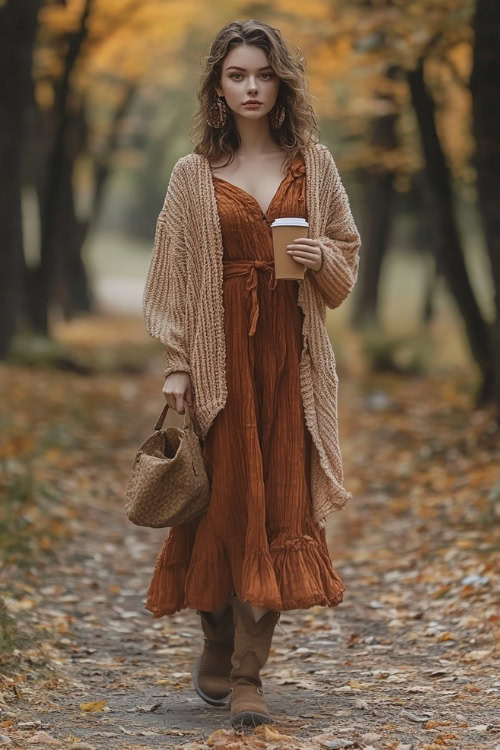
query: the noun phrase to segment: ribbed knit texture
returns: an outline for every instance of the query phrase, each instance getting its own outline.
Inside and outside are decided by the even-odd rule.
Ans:
[[[216,415],[224,406],[227,398],[223,295],[223,243],[210,165],[205,156],[192,153],[178,159],[172,171],[163,207],[158,218],[153,251],[143,296],[143,313],[147,332],[165,345],[165,377],[175,371],[189,372],[195,399],[195,410],[204,440]],[[338,381],[334,354],[326,328],[326,307],[336,308],[345,300],[357,280],[361,239],[351,212],[348,198],[332,155],[323,144],[313,144],[303,150],[306,173],[306,196],[310,237],[321,239],[325,246],[322,267],[317,273],[306,267],[304,279],[298,281],[298,303],[304,312],[303,345],[300,362],[300,384],[306,424],[313,438],[311,469],[311,489],[315,520],[323,527],[328,513],[342,509],[353,494],[343,487],[343,472],[338,433],[337,404]]]

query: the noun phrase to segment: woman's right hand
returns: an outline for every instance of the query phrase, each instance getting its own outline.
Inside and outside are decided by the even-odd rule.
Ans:
[[[186,401],[191,408],[193,404],[191,381],[189,373],[182,371],[176,371],[171,373],[166,379],[162,391],[169,406],[175,410],[180,414],[184,414],[185,410],[184,401]]]

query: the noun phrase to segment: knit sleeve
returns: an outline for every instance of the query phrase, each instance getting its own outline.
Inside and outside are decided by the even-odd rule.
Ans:
[[[326,174],[320,189],[320,197],[322,205],[328,213],[325,235],[318,238],[325,246],[322,265],[319,271],[312,271],[311,278],[315,281],[328,308],[333,309],[338,307],[347,297],[356,283],[358,273],[359,259],[358,253],[361,243],[361,239],[352,215],[347,194],[341,180],[336,164],[329,150],[325,148]]]
[[[143,295],[143,313],[146,331],[153,337],[161,341],[164,346],[165,377],[175,371],[191,372],[185,332],[186,284],[186,248],[183,203],[183,181],[181,168],[178,161],[171,174],[163,206],[157,219],[153,250]]]

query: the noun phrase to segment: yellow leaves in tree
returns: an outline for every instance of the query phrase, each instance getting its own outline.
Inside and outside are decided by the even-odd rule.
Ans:
[[[309,0],[306,6],[301,0],[276,0],[274,7],[277,12],[282,12],[285,14],[294,14],[298,17],[308,21],[317,21],[326,22],[331,19],[333,12],[331,3],[324,0]]]
[[[41,7],[38,18],[41,25],[47,24],[50,28],[51,32],[55,34],[65,34],[75,32],[79,28],[81,19],[84,9],[84,0],[70,0],[64,4],[46,4]]]
[[[170,65],[175,68],[182,68],[182,51],[188,29],[195,23],[197,3],[170,2],[166,4],[157,0],[135,6],[126,23],[121,22],[123,13],[118,6],[111,14],[107,1],[99,0],[92,18],[92,34],[101,39],[100,43],[94,47],[90,64],[91,68],[95,73],[113,70],[124,80],[135,81],[150,73],[158,66]]]

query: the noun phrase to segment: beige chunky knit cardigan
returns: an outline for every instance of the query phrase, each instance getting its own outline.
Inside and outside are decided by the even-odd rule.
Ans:
[[[201,436],[204,440],[211,424],[226,402],[224,313],[223,302],[223,244],[209,159],[199,154],[191,153],[180,158],[172,170],[164,203],[157,221],[153,251],[143,296],[143,312],[147,332],[165,345],[166,376],[175,371],[184,371],[190,374],[195,410],[201,429]],[[337,408],[338,380],[334,353],[325,326],[327,308],[337,308],[351,292],[358,275],[360,236],[353,219],[348,198],[332,155],[324,144],[311,144],[302,150],[306,169],[306,195],[310,237],[321,239],[326,248],[320,271],[305,268],[304,280],[299,280],[298,303],[304,312],[303,345],[300,361],[300,384],[306,424],[313,438],[311,462],[311,486],[314,515],[320,526],[324,526],[327,514],[341,509],[353,495],[343,487],[343,469],[338,437]]]

